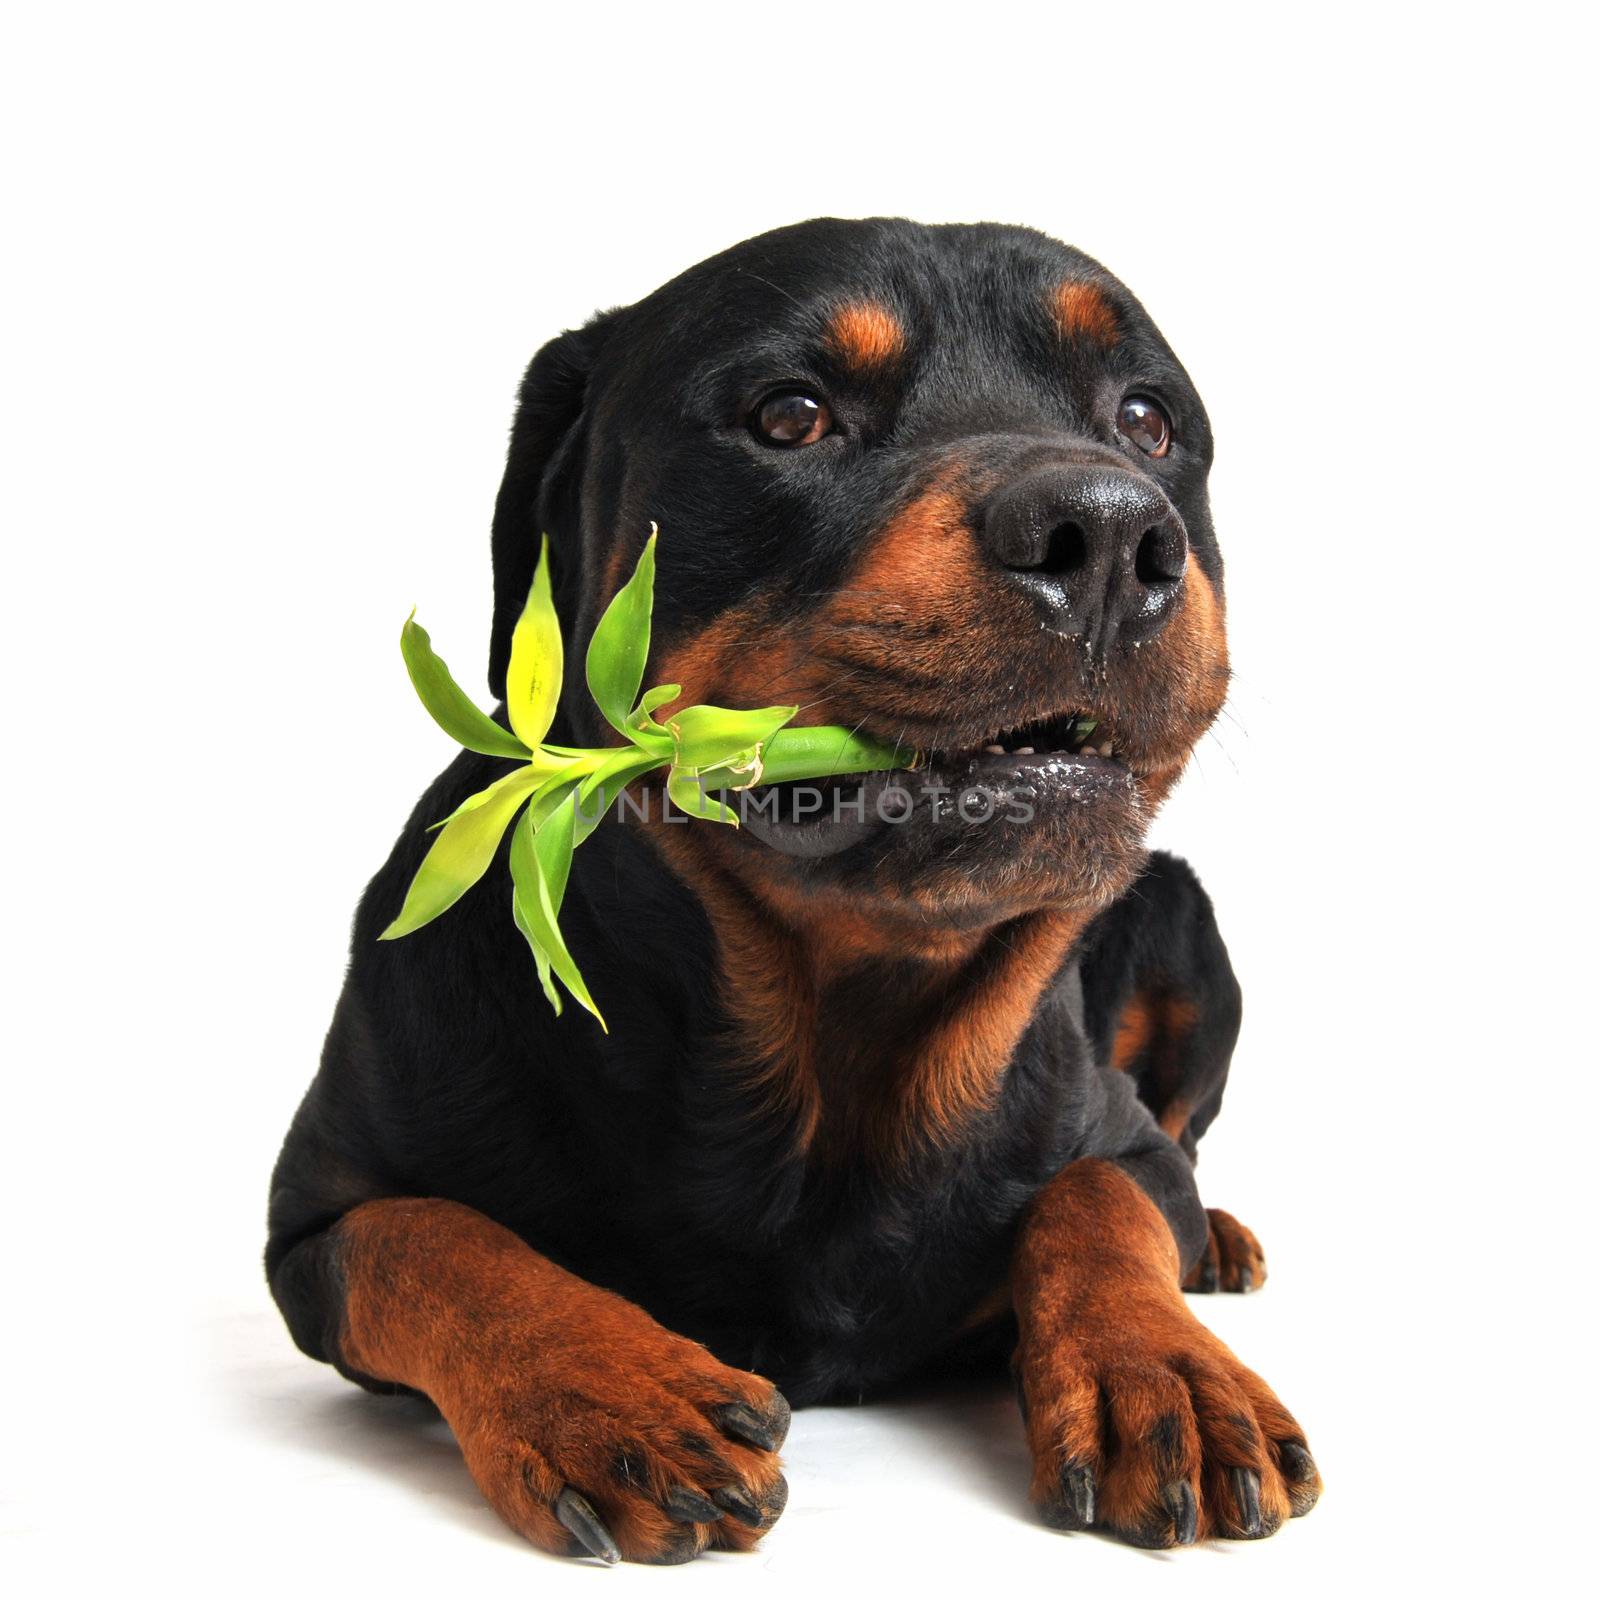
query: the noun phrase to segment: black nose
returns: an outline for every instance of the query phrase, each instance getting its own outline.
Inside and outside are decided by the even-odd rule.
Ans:
[[[1134,473],[1103,465],[1059,465],[1036,470],[1006,486],[990,498],[982,510],[981,535],[989,554],[1048,609],[1051,628],[1085,638],[1094,649],[1105,650],[1114,640],[1140,642],[1154,636],[1167,622],[1181,587],[1189,549],[1182,519],[1158,487]]]

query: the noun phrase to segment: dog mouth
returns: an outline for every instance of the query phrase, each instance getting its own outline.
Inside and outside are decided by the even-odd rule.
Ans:
[[[1091,711],[1076,711],[1040,719],[1004,730],[972,745],[933,751],[929,761],[930,767],[968,766],[996,758],[1013,764],[1019,758],[1034,758],[1044,764],[1064,756],[1111,761],[1116,759],[1114,735],[1108,723]]]
[[[763,786],[744,792],[740,818],[754,838],[788,856],[810,859],[835,856],[912,823],[972,835],[982,825],[1005,819],[1020,826],[1071,807],[1085,811],[1095,803],[1133,792],[1133,776],[1117,754],[1113,729],[1093,711],[1072,710],[968,738],[962,731],[933,746],[913,770],[805,780]],[[1021,844],[1019,834],[996,830],[996,847]]]

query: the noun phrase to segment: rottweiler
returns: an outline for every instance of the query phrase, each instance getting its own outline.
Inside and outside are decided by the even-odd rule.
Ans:
[[[1314,1504],[1321,1483],[1301,1428],[1270,1389],[1190,1313],[1182,1290],[1251,1290],[1266,1274],[1254,1235],[1197,1197],[1195,1145],[1220,1110],[1241,996],[1207,897],[1186,864],[1145,848],[1146,830],[1229,688],[1221,557],[1207,501],[1212,432],[1191,380],[1129,290],[1086,255],[1025,227],[822,219],[750,239],[543,346],[525,372],[494,516],[490,688],[502,698],[511,637],[547,533],[569,660],[555,743],[615,742],[585,690],[581,654],[596,621],[659,526],[655,624],[647,682],[681,684],[683,704],[801,705],[797,723],[857,727],[921,753],[911,773],[779,791],[737,830],[636,803],[610,814],[575,859],[562,926],[610,1026],[547,1005],[511,911],[504,860],[453,911],[405,940],[381,943],[439,820],[507,765],[463,752],[425,793],[356,912],[350,967],[320,1063],[273,1173],[265,1266],[297,1346],[370,1390],[424,1394],[449,1422],[479,1489],[505,1521],[545,1551],[658,1563],[754,1545],[786,1504],[779,1454],[793,1404],[855,1401],[939,1374],[1011,1367],[1033,1463],[1031,1496],[1047,1523],[1158,1547],[1267,1535]]]

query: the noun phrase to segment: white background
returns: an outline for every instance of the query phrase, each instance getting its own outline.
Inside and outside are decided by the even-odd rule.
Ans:
[[[18,1592],[459,1595],[626,1583],[688,1589],[793,1575],[841,1585],[994,1579],[1044,1592],[1319,1594],[1402,1581],[1536,1584],[1591,1525],[1594,1142],[1592,623],[1595,545],[1589,39],[1574,7],[1165,7],[1119,0],[1094,6],[560,8],[269,6],[11,7],[3,41],[6,746],[5,1380],[3,1558]],[[464,680],[480,685],[489,611],[488,524],[519,370],[541,340],[750,233],[813,213],[1030,222],[1096,254],[1143,297],[1207,397],[1219,443],[1213,498],[1227,558],[1237,693],[1159,829],[1211,886],[1248,998],[1226,1113],[1204,1146],[1203,1190],[1262,1234],[1273,1279],[1261,1296],[1198,1307],[1301,1414],[1330,1485],[1321,1509],[1268,1542],[1151,1556],[1035,1525],[1010,1400],[988,1392],[799,1418],[789,1448],[792,1508],[756,1556],[604,1575],[525,1550],[482,1508],[441,1427],[360,1394],[292,1351],[259,1278],[267,1174],[339,989],[349,913],[418,791],[450,752],[412,698],[393,641],[414,602]]]

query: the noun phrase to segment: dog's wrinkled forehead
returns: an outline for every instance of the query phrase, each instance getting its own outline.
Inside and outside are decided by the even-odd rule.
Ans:
[[[762,385],[789,381],[856,404],[858,428],[876,442],[917,442],[939,430],[951,436],[1009,429],[1082,426],[1095,379],[1156,381],[1187,392],[1187,379],[1142,308],[1121,284],[1083,254],[1032,230],[989,225],[929,227],[895,221],[807,223],[747,242],[692,269],[626,313],[607,361],[629,424],[649,431],[670,420],[714,427],[742,417]],[[674,397],[671,417],[658,405],[626,403],[667,391]]]

